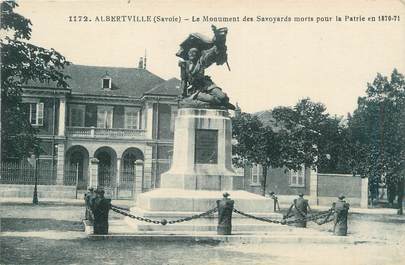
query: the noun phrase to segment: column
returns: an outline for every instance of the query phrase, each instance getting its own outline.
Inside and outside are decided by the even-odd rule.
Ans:
[[[98,159],[94,158],[90,158],[89,169],[89,187],[97,188],[98,184],[98,163],[99,163]]]
[[[146,132],[146,136],[148,139],[152,139],[153,135],[154,127],[153,120],[154,116],[153,109],[153,103],[147,103],[146,106],[146,122],[145,126]]]
[[[318,205],[319,204],[318,199],[318,174],[316,169],[314,169],[310,168],[310,197],[312,201],[312,204]]]
[[[368,208],[368,178],[361,178],[361,190],[360,207],[363,208]]]
[[[117,162],[116,179],[116,185],[115,192],[117,199],[118,197],[118,193],[120,185],[121,171],[121,158],[117,158]]]
[[[64,171],[65,153],[65,147],[64,143],[59,143],[57,146],[57,156],[56,181],[56,185],[63,185],[64,179]]]
[[[136,201],[137,196],[142,193],[143,187],[143,182],[144,166],[144,162],[141,160],[136,160],[134,164],[135,170],[134,169],[135,174],[134,187],[134,197]]]
[[[58,136],[65,136],[65,117],[66,99],[64,98],[60,98],[59,108],[58,131]]]
[[[150,190],[152,187],[152,146],[147,146],[147,148],[145,148],[144,155],[145,160],[144,161],[144,169],[143,174],[144,178],[143,183],[143,189],[146,190]]]

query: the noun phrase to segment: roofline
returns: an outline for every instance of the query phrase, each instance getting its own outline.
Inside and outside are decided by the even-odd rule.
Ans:
[[[71,88],[52,87],[47,87],[31,86],[21,85],[20,87],[23,89],[35,89],[50,90],[55,91],[53,90],[64,91],[70,92],[71,90]]]

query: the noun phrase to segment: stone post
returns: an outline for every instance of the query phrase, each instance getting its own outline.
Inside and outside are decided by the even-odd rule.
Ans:
[[[64,177],[64,170],[65,154],[64,156],[65,150],[65,146],[63,143],[59,143],[57,146],[57,159],[56,178],[56,184],[59,185],[63,185]]]
[[[95,190],[98,186],[98,163],[99,163],[98,159],[95,158],[91,158],[90,160],[89,169],[89,186],[94,188]]]
[[[117,199],[118,197],[118,192],[120,184],[121,172],[121,158],[117,158],[117,165],[116,176],[116,180],[115,195]]]
[[[143,187],[143,176],[144,162],[141,160],[136,160],[134,164],[135,170],[134,169],[135,174],[134,185],[134,197],[136,201],[137,196],[142,193]]]
[[[361,190],[360,207],[363,208],[368,208],[368,178],[362,178],[361,181]]]
[[[64,98],[60,98],[59,110],[58,129],[58,136],[65,136],[65,115],[66,103],[66,99]]]
[[[318,174],[316,169],[314,169],[310,168],[310,198],[311,202],[309,203],[317,205],[319,204],[318,199]]]

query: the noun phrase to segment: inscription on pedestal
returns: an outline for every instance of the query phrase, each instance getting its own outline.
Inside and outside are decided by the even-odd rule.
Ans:
[[[218,156],[218,130],[202,129],[196,129],[195,134],[195,163],[202,164],[217,164]]]

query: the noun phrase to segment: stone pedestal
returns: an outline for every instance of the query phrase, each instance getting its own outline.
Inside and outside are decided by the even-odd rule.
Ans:
[[[264,217],[275,219],[281,219],[282,215],[273,213],[273,200],[241,190],[233,190],[233,177],[236,175],[232,168],[232,147],[231,143],[232,135],[231,120],[226,110],[180,108],[175,123],[173,162],[170,170],[161,176],[161,188],[138,195],[135,207],[130,210],[136,215],[158,220],[164,219],[173,220],[190,216],[201,213],[216,207],[216,201],[222,198],[222,193],[228,190],[231,199],[235,201],[234,207],[239,210]],[[214,215],[185,223],[164,226],[141,222],[127,218],[128,223],[134,228],[139,231],[216,231],[217,219]],[[241,216],[235,216],[235,225],[240,231],[247,230],[263,229],[263,225]]]
[[[170,170],[161,176],[161,188],[174,188],[192,190],[232,190],[235,173],[232,168],[232,146],[231,142],[232,136],[232,132],[231,121],[227,111],[223,110],[207,109],[179,109],[175,124],[173,162]]]

